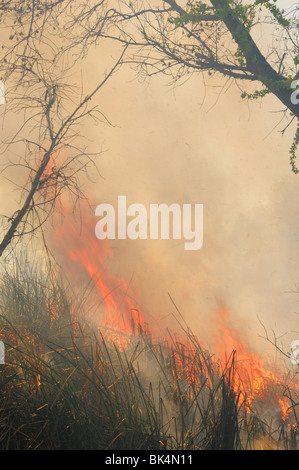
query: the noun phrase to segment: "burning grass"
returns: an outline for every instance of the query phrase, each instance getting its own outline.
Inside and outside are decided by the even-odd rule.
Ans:
[[[134,334],[125,334],[125,347],[121,347],[121,341],[104,326],[96,329],[86,324],[82,299],[73,296],[55,273],[30,266],[24,260],[2,274],[0,285],[1,338],[6,344],[6,365],[0,366],[0,449],[151,449],[233,449],[276,448],[294,449],[297,445],[298,425],[295,406],[285,410],[286,416],[273,411],[269,398],[275,396],[287,407],[282,388],[269,377],[259,398],[261,405],[247,383],[244,392],[238,366],[238,351],[228,351],[227,360],[218,360],[202,348],[197,339],[188,329],[182,328],[180,336],[174,337],[169,332],[164,341],[153,340],[148,330],[136,325],[136,316],[132,316]]]

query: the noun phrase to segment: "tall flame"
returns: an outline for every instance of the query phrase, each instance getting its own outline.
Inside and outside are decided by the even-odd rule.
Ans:
[[[86,205],[83,208],[80,221],[76,220],[71,212],[65,214],[63,224],[57,222],[53,237],[56,249],[63,253],[64,263],[69,273],[82,275],[82,269],[93,282],[96,288],[104,307],[104,318],[98,321],[98,325],[105,328],[113,340],[125,347],[125,338],[140,332],[149,332],[149,327],[141,311],[136,307],[136,303],[129,294],[129,286],[125,281],[109,271],[109,262],[114,256],[108,240],[98,240],[94,233],[96,221],[89,217],[90,207]],[[267,369],[264,364],[264,359],[250,351],[247,345],[241,341],[237,332],[227,326],[228,312],[225,308],[219,308],[217,324],[216,348],[221,360],[225,363],[227,358],[226,354],[230,354],[233,350],[237,352],[237,372],[234,378],[235,393],[242,393],[247,411],[251,413],[251,405],[257,401],[266,402],[273,402],[283,420],[287,421],[290,414],[287,398],[281,398],[281,391],[282,381],[279,375]],[[182,344],[184,361],[178,356],[176,365],[189,376],[190,383],[196,381],[196,377],[192,377],[192,364],[196,356],[195,350],[187,344]],[[211,380],[207,376],[207,384]]]
[[[122,336],[123,342],[125,337],[140,332],[148,332],[148,327],[143,314],[137,306],[137,301],[132,299],[131,289],[125,281],[109,271],[108,266],[109,260],[113,259],[114,255],[108,240],[98,241],[95,236],[95,221],[90,217],[84,215],[90,211],[90,206],[84,205],[81,220],[76,220],[74,213],[69,213],[64,218],[63,223],[57,224],[54,232],[53,239],[56,248],[63,255],[64,263],[68,271],[74,277],[82,275],[82,270],[87,274],[94,284],[104,307],[104,318],[98,320],[100,325],[113,333]]]
[[[244,397],[248,412],[253,402],[256,403],[271,405],[272,409],[278,408],[282,419],[287,422],[292,409],[288,406],[288,399],[280,396],[284,386],[283,379],[280,374],[271,371],[266,368],[262,357],[250,351],[248,345],[241,341],[237,331],[227,326],[229,318],[229,313],[224,307],[220,307],[217,313],[217,325],[216,348],[221,360],[225,361],[226,352],[236,351],[237,355],[237,374],[235,380],[235,390],[241,390]]]

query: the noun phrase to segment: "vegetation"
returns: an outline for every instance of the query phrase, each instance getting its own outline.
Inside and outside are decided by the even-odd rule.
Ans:
[[[6,344],[6,364],[0,366],[0,449],[251,449],[259,447],[284,448],[295,448],[297,439],[296,426],[290,429],[281,420],[269,422],[255,412],[244,396],[234,389],[234,378],[237,371],[236,354],[232,353],[225,363],[216,360],[202,349],[196,338],[189,332],[183,341],[170,335],[167,340],[154,342],[148,334],[130,338],[124,349],[118,341],[112,341],[101,329],[89,326],[83,320],[77,321],[77,312],[68,290],[51,270],[32,269],[23,262],[3,271],[0,286],[1,338]]]
[[[298,41],[298,2],[295,1],[284,9],[278,8],[276,0],[254,0],[250,2],[243,0],[190,0],[183,2],[168,0],[157,2],[154,7],[150,1],[130,0],[122,0],[117,10],[111,10],[111,21],[116,25],[116,29],[102,30],[101,37],[112,38],[129,47],[130,61],[142,76],[146,78],[159,74],[169,77],[173,84],[185,81],[192,74],[204,74],[203,83],[215,85],[215,81],[210,82],[213,75],[218,77],[217,86],[225,88],[229,81],[235,81],[241,90],[242,98],[262,98],[267,95],[275,96],[283,106],[282,117],[287,123],[280,132],[284,133],[291,123],[298,124],[299,107],[291,97],[293,92],[291,86],[298,77],[299,50]],[[91,41],[98,42],[98,36],[95,27],[99,19],[93,9],[88,9],[88,17],[92,25],[89,36],[85,36],[83,43],[88,47]],[[296,155],[299,141],[297,131],[289,153],[292,171],[297,174]]]
[[[127,62],[146,78],[161,73],[171,78],[173,84],[193,73],[218,74],[226,79],[254,85],[253,91],[242,90],[242,97],[252,99],[273,95],[282,103],[288,122],[283,132],[299,117],[298,106],[291,101],[291,84],[298,74],[298,8],[285,12],[279,9],[274,0],[254,0],[247,4],[241,0],[187,1],[184,8],[174,0],[160,1],[157,8],[145,0],[80,2],[76,0],[3,1],[0,6],[1,47],[0,78],[5,82],[7,103],[4,114],[10,116],[11,134],[0,149],[11,158],[1,169],[20,193],[19,205],[1,219],[3,231],[0,241],[0,258],[12,243],[43,228],[55,210],[60,210],[61,195],[73,198],[74,208],[83,195],[81,176],[90,165],[96,168],[95,155],[82,142],[82,126],[88,121],[109,123],[94,101],[108,80]],[[297,403],[288,395],[293,422],[292,427],[279,416],[269,417],[237,386],[238,360],[237,351],[228,351],[227,360],[221,361],[205,351],[189,329],[182,329],[180,337],[168,336],[160,341],[143,332],[126,339],[125,347],[117,335],[108,332],[96,316],[86,315],[87,303],[72,292],[57,273],[42,267],[38,269],[22,258],[2,267],[0,290],[0,338],[6,346],[6,365],[0,365],[0,449],[249,449],[268,446],[288,449],[297,447],[298,433]],[[108,40],[120,45],[115,58],[92,89],[86,90],[76,82],[75,71],[82,67],[92,46]],[[298,126],[290,154],[292,169],[297,174],[296,158],[299,136]],[[269,32],[259,44],[255,38],[256,27]]]

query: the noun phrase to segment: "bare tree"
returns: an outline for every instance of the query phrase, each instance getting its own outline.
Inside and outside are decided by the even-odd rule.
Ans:
[[[127,61],[135,65],[139,73],[146,77],[161,73],[167,75],[174,83],[195,73],[210,75],[218,74],[226,80],[234,80],[243,88],[242,97],[254,99],[261,98],[268,94],[274,94],[283,105],[283,115],[288,121],[282,132],[294,121],[299,118],[299,106],[293,98],[294,90],[291,86],[297,77],[299,60],[298,31],[298,5],[294,0],[294,7],[281,11],[273,0],[254,0],[248,3],[244,0],[181,0],[162,0],[154,2],[147,0],[120,0],[106,2],[105,21],[99,13],[99,9],[105,2],[95,2],[91,8],[89,4],[70,20],[71,29],[78,25],[76,32],[84,49],[100,38],[112,39],[129,46],[131,52]],[[298,172],[295,162],[295,154],[299,139],[299,126],[290,153],[290,158],[293,172]]]
[[[6,86],[6,104],[3,115],[6,123],[19,120],[20,124],[11,137],[6,138],[2,145],[2,152],[6,161],[2,167],[2,175],[22,173],[22,177],[14,176],[12,182],[20,192],[21,197],[19,207],[11,216],[2,216],[3,234],[0,243],[0,257],[12,242],[34,233],[43,226],[60,203],[60,196],[64,193],[70,194],[75,204],[83,195],[80,176],[92,164],[96,169],[95,160],[96,154],[91,154],[82,139],[81,127],[84,120],[89,119],[109,122],[93,102],[95,96],[119,67],[123,60],[125,46],[120,52],[109,70],[104,75],[94,89],[85,94],[72,83],[71,79],[74,62],[69,60],[66,53],[67,37],[65,33],[65,23],[72,9],[72,2],[63,0],[49,1],[31,0],[1,3],[0,10],[1,37],[3,41],[0,75]]]

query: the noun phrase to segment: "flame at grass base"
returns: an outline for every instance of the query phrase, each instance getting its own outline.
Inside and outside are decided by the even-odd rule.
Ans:
[[[79,281],[85,273],[94,285],[98,293],[98,305],[104,306],[104,318],[98,318],[98,325],[109,331],[110,337],[123,347],[126,342],[126,338],[133,334],[148,333],[148,326],[141,311],[137,307],[137,301],[132,299],[132,290],[125,281],[109,271],[108,264],[114,255],[108,240],[98,240],[95,236],[95,223],[90,216],[84,216],[92,211],[89,206],[85,205],[79,221],[72,212],[66,213],[62,223],[56,225],[53,236],[53,240],[55,248],[63,258],[63,267],[70,279]]]
[[[220,358],[223,362],[226,360],[226,354],[236,350],[236,372],[234,384],[235,392],[240,391],[249,413],[252,405],[259,405],[259,408],[267,407],[269,409],[278,410],[283,421],[288,422],[292,411],[286,396],[281,396],[286,387],[285,380],[286,378],[275,372],[267,369],[264,364],[264,359],[258,355],[250,351],[248,345],[242,342],[237,331],[228,327],[229,313],[224,307],[220,307],[217,313],[217,334],[215,340],[216,348]],[[299,391],[298,384],[294,383],[295,390]]]
[[[136,295],[129,294],[129,285],[125,281],[109,271],[109,262],[114,256],[108,240],[98,240],[95,235],[95,227],[96,221],[90,215],[91,211],[90,207],[86,204],[81,212],[80,219],[76,219],[72,211],[65,211],[63,223],[56,223],[53,239],[55,247],[63,257],[64,268],[69,278],[80,280],[82,273],[88,276],[95,287],[99,296],[98,305],[104,306],[104,318],[99,317],[97,326],[105,332],[107,337],[117,344],[120,348],[125,348],[132,335],[145,334],[150,336],[150,329],[141,311],[137,308]],[[252,407],[258,404],[260,408],[264,407],[279,415],[283,421],[289,422],[292,409],[289,405],[288,398],[281,393],[284,386],[282,378],[277,374],[265,367],[263,358],[249,351],[248,346],[240,340],[237,332],[227,326],[228,316],[228,311],[222,307],[218,309],[216,333],[216,349],[224,369],[231,360],[227,355],[234,354],[234,370],[232,386],[241,406],[245,407],[248,413],[252,413]],[[188,376],[190,386],[202,387],[202,378],[197,377],[192,366],[198,353],[198,345],[193,347],[192,342],[180,339],[182,351],[178,354],[173,356],[176,362],[176,369],[180,375]],[[213,388],[212,379],[207,370],[202,370],[207,386]],[[299,392],[299,387],[295,383],[295,387]]]

